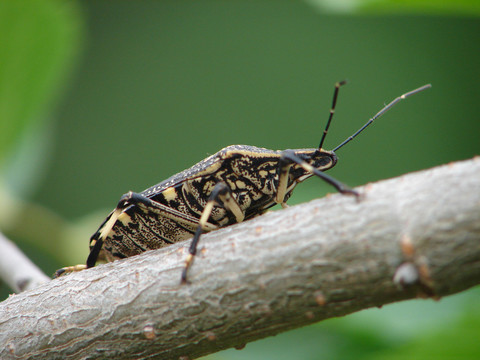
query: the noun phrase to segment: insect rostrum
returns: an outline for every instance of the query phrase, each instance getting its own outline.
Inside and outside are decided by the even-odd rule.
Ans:
[[[56,276],[69,272],[95,266],[97,260],[111,261],[136,255],[148,250],[160,248],[193,237],[185,263],[181,278],[183,283],[187,281],[187,272],[196,253],[199,240],[202,233],[247,220],[260,215],[276,204],[285,205],[297,184],[312,176],[317,176],[333,186],[341,193],[358,196],[358,193],[324,173],[338,162],[334,152],[354,138],[377,118],[382,115],[399,101],[430,87],[426,85],[400,96],[384,107],[361,128],[332,151],[323,150],[322,146],[334,113],[339,88],[346,82],[336,83],[330,116],[318,148],[287,150],[272,150],[246,145],[236,145],[228,146],[193,166],[139,193],[129,192],[122,196],[117,206],[109,215],[90,239],[90,252],[85,265],[62,268],[56,272]]]

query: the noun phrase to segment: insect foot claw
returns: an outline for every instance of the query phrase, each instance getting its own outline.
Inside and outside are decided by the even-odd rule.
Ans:
[[[364,194],[352,189],[348,188],[343,188],[341,191],[342,194],[352,195],[355,196],[357,202],[359,202],[364,198]]]
[[[57,278],[63,275],[66,271],[66,269],[65,268],[61,268],[61,269],[56,270],[53,276],[53,278]]]
[[[181,281],[181,285],[188,285],[190,283],[187,279],[187,272],[185,267],[182,272]]]
[[[193,261],[193,255],[191,254],[189,254],[186,259],[185,261],[185,265],[182,272],[181,279],[181,284],[184,285],[191,283],[187,280],[187,274],[188,270],[191,265]]]
[[[359,196],[359,193],[355,190],[352,189],[348,187],[343,187],[340,189],[340,193],[345,194],[357,196]]]

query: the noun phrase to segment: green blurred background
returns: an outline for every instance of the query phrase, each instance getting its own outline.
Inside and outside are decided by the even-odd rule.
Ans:
[[[405,92],[428,82],[434,87],[398,105],[353,142],[338,152],[340,162],[329,174],[352,186],[475,156],[480,152],[479,64],[480,6],[479,1],[265,1],[13,1],[0,1],[0,229],[11,238],[48,274],[65,265],[84,262],[88,251],[88,239],[119,197],[128,190],[140,191],[188,167],[229,144],[248,144],[275,149],[317,147],[327,117],[335,82],[347,77],[349,84],[341,89],[337,110],[325,147],[331,149],[361,126],[388,101]],[[241,351],[229,350],[213,355],[209,359],[476,359],[480,358],[480,293],[478,288],[437,301],[412,301],[358,313],[342,319],[334,319],[251,344]],[[290,203],[299,203],[320,197],[333,189],[314,178],[298,187]],[[0,296],[5,298],[10,290],[3,284]]]

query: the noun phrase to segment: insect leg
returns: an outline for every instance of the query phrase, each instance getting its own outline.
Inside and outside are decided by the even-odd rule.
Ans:
[[[90,241],[90,247],[91,249],[87,259],[86,264],[71,266],[62,268],[56,271],[54,275],[55,278],[59,277],[64,274],[67,273],[80,271],[89,268],[94,267],[98,259],[98,257],[103,245],[103,241],[104,237],[108,234],[121,214],[123,210],[130,205],[129,199],[131,193],[127,193],[122,196],[117,206],[114,211],[110,213],[110,214],[100,226],[99,228],[91,238]]]
[[[137,205],[152,211],[157,211],[163,215],[183,224],[190,225],[194,224],[198,226],[191,244],[189,248],[189,254],[185,262],[185,266],[183,270],[181,279],[182,283],[186,283],[188,269],[191,265],[196,254],[198,244],[201,234],[205,231],[212,231],[219,227],[208,222],[208,220],[215,204],[223,207],[234,215],[237,222],[242,222],[244,218],[244,213],[235,199],[232,195],[230,188],[224,183],[217,183],[211,193],[199,221],[198,219],[180,212],[150,199],[140,194],[131,192],[124,195],[120,201],[117,208],[121,206],[126,207],[130,205]]]
[[[350,194],[355,196],[358,198],[360,194],[332,177],[312,166],[295,154],[294,150],[283,150],[279,163],[280,168],[279,177],[279,182],[276,199],[275,199],[277,203],[283,203],[287,189],[288,177],[291,166],[295,163],[301,166],[306,171],[322,179],[337,189],[341,194]]]
[[[57,278],[61,276],[66,273],[77,272],[86,269],[86,265],[84,264],[80,264],[78,265],[70,266],[61,268],[61,269],[56,270],[53,276],[55,278]]]
[[[120,199],[115,209],[107,218],[102,224],[94,235],[90,238],[90,252],[86,262],[86,268],[94,267],[98,259],[98,257],[103,246],[104,239],[109,233],[112,229],[116,222],[122,214],[123,210],[134,203],[139,200],[132,200],[135,193],[130,192],[123,195]]]
[[[91,238],[91,244],[94,244],[90,251],[87,259],[86,264],[81,264],[72,266],[64,267],[55,271],[54,278],[57,278],[61,276],[66,273],[76,272],[81,271],[94,266],[98,258],[98,256],[103,245],[103,239],[95,239],[95,236],[99,234],[97,231]]]
[[[198,225],[198,218],[192,216],[181,212],[172,208],[150,199],[140,193],[128,192],[121,197],[115,209],[110,214],[91,238],[90,243],[90,253],[85,264],[66,267],[60,269],[55,272],[54,277],[58,277],[66,273],[84,270],[84,269],[94,267],[97,261],[105,239],[107,237],[117,221],[122,216],[130,216],[123,211],[130,206],[137,206],[146,211],[151,211],[173,220],[178,223],[190,227],[194,227]],[[209,231],[217,229],[216,225],[206,222],[204,225],[204,230]],[[238,219],[239,207],[237,206],[238,210],[233,205],[228,206]],[[230,203],[227,196],[225,202]],[[243,217],[243,213],[240,210],[240,213]]]
[[[208,200],[205,206],[199,221],[198,226],[190,246],[189,249],[189,253],[185,261],[185,266],[182,272],[181,281],[183,283],[187,283],[187,273],[192,263],[197,251],[197,248],[201,234],[208,229],[206,225],[211,214],[215,204],[222,206],[229,211],[235,216],[237,222],[242,222],[244,218],[244,214],[238,203],[233,197],[230,188],[224,183],[221,182],[216,184],[210,195]]]
[[[288,180],[290,169],[293,164],[293,162],[284,156],[283,152],[281,157],[279,161],[279,168],[278,181],[277,192],[275,198],[275,202],[281,204],[284,208],[288,206],[285,201],[285,197],[287,192]]]
[[[90,254],[87,260],[87,268],[94,267],[96,262],[104,240],[109,234],[118,219],[119,220],[123,216],[129,217],[130,215],[124,212],[129,206],[135,206],[146,212],[153,212],[158,214],[163,217],[168,218],[178,223],[191,228],[198,225],[198,218],[181,212],[175,209],[153,200],[139,193],[129,192],[122,196],[116,208],[92,237],[90,245],[91,249]],[[219,228],[215,225],[210,223],[205,223],[204,226],[205,230],[210,231]]]
[[[194,226],[198,224],[198,219],[192,216],[181,212],[173,208],[160,203],[149,198],[139,193],[130,192],[122,196],[121,200],[119,204],[123,201],[127,202],[127,206],[132,205],[136,205],[143,209],[147,211],[151,211],[173,220],[181,224],[189,226],[193,225]],[[206,230],[210,231],[219,228],[213,224],[207,223],[205,226]]]
[[[103,238],[98,238],[98,232],[92,236],[90,244],[91,245],[91,249],[86,262],[86,268],[89,268],[94,267],[97,261],[100,252],[103,246]]]

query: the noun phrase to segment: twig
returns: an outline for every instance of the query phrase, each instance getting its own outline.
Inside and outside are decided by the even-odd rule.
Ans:
[[[36,265],[31,262],[15,244],[6,238],[4,234],[0,233],[0,278],[10,286],[16,293],[32,289],[43,283],[50,281],[50,278],[45,275]]]
[[[480,282],[480,159],[476,158],[372,184],[360,189],[365,196],[359,203],[352,197],[336,195],[268,214],[244,223],[207,234],[202,240],[201,250],[189,272],[191,285],[180,285],[186,242],[60,278],[37,288],[11,297],[0,305],[0,358],[70,359],[131,359],[156,358],[163,359],[194,358],[328,318],[345,315],[358,310],[416,297],[439,297],[462,291]]]

